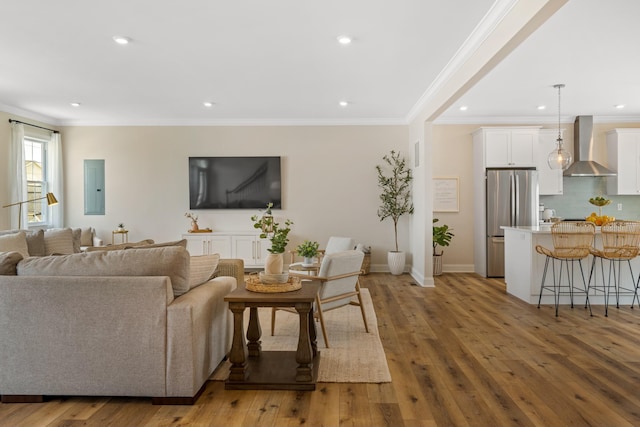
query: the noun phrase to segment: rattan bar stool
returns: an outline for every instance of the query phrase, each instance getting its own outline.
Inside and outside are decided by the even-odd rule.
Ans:
[[[558,308],[561,294],[570,296],[571,308],[575,307],[573,299],[575,292],[584,293],[586,298],[585,307],[589,308],[590,315],[592,315],[588,294],[588,287],[584,276],[584,272],[581,261],[589,255],[593,243],[595,232],[595,224],[588,222],[578,222],[562,221],[552,225],[551,230],[553,245],[553,250],[537,245],[535,250],[546,257],[539,297],[538,308],[540,308],[541,300],[545,289],[550,290],[555,296],[555,315],[558,316]],[[583,284],[583,289],[576,288],[574,282],[574,264],[577,260],[579,266]],[[552,265],[553,277],[553,286],[545,284],[550,260]],[[563,270],[566,270],[566,285],[562,285]],[[559,274],[556,275],[556,261],[559,261]],[[561,288],[567,288],[564,292]]]
[[[614,221],[601,226],[602,243],[603,250],[592,248],[590,253],[594,256],[589,281],[589,288],[592,287],[591,280],[596,262],[599,259],[602,275],[602,286],[605,298],[605,317],[608,316],[608,308],[612,279],[616,298],[616,308],[619,308],[619,302],[620,290],[627,290],[635,293],[637,286],[631,264],[631,260],[640,254],[640,222],[634,221]],[[632,282],[632,288],[626,288],[621,286],[621,264],[626,261],[627,262]],[[605,277],[604,260],[609,260],[609,265],[607,282],[605,287]],[[594,283],[593,288],[597,290],[597,278],[594,277]],[[632,303],[632,308],[635,300],[635,294]]]

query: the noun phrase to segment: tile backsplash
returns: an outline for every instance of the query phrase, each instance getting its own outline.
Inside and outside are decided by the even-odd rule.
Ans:
[[[587,216],[592,212],[598,213],[598,208],[592,205],[588,202],[589,198],[597,196],[602,196],[612,200],[612,203],[602,208],[602,214],[612,216],[617,219],[636,220],[640,220],[640,195],[607,195],[607,177],[563,177],[563,195],[544,196],[540,196],[540,203],[544,204],[545,208],[551,208],[556,210],[556,215],[564,219],[572,219],[583,218]],[[620,211],[616,209],[621,202],[622,210]]]

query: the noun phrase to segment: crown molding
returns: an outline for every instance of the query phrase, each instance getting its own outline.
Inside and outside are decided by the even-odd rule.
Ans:
[[[558,124],[558,117],[522,116],[470,116],[468,117],[440,117],[434,121],[434,124],[447,125],[464,125],[469,124],[482,125],[486,124],[495,125],[514,125]],[[593,119],[594,123],[640,123],[640,116],[595,116],[594,114]],[[563,116],[560,123],[574,123],[576,116]]]
[[[384,126],[405,125],[409,124],[403,119],[398,119],[384,118],[380,119],[366,118],[361,119],[242,119],[188,120],[156,119],[124,121],[112,121],[106,120],[102,121],[88,120],[67,120],[61,121],[61,126],[174,126]]]
[[[60,121],[51,117],[47,116],[37,113],[12,106],[6,104],[0,103],[0,111],[29,119],[38,121],[44,123],[48,125],[57,126],[61,125]]]

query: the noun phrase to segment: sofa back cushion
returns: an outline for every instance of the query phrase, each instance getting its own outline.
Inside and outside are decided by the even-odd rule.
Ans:
[[[27,244],[25,231],[17,231],[17,232],[0,236],[0,252],[18,252],[24,258],[29,257],[28,245]]]
[[[80,246],[93,246],[93,240],[94,232],[92,227],[83,227],[85,228],[80,228]]]
[[[117,244],[112,244],[104,246],[91,246],[86,248],[86,252],[103,251],[111,251],[129,249],[149,245],[154,243],[154,240],[150,239],[146,239],[141,241],[135,242],[129,242]]]
[[[181,295],[189,290],[189,253],[182,247],[173,246],[169,247],[146,249],[136,249],[113,251],[99,251],[52,257],[31,258],[25,259],[18,263],[17,274],[25,276],[166,276],[170,277],[175,297]]]
[[[0,275],[16,275],[16,268],[19,261],[23,259],[22,255],[18,252],[0,252]]]

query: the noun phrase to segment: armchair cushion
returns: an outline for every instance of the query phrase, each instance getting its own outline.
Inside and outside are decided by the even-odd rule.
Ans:
[[[355,240],[351,238],[347,237],[343,237],[331,236],[328,241],[326,248],[324,249],[324,253],[328,254],[342,251],[353,250],[355,246]]]

